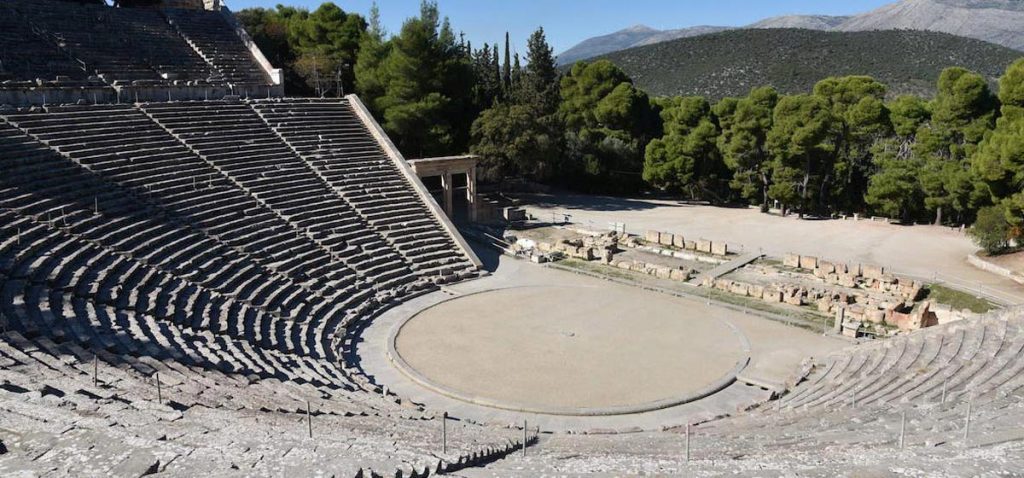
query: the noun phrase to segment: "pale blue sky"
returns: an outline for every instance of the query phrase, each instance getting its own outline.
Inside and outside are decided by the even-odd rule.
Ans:
[[[611,32],[637,24],[663,29],[700,25],[742,26],[767,17],[788,14],[812,14],[845,15],[871,10],[894,0],[639,0],[439,0],[441,15],[449,17],[456,31],[463,31],[475,47],[487,42],[502,41],[506,30],[510,32],[514,47],[520,52],[524,51],[525,40],[539,25],[544,27],[549,41],[558,53],[587,38]],[[395,34],[400,28],[403,20],[418,13],[420,0],[378,0],[383,22],[388,31]],[[315,9],[323,0],[225,0],[233,10],[256,6],[268,8],[283,4]],[[367,15],[373,0],[334,0],[342,9]]]

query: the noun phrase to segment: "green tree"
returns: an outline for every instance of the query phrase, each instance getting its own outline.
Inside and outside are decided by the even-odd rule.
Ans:
[[[870,178],[865,195],[865,202],[871,209],[889,217],[898,218],[905,222],[911,222],[919,213],[923,205],[923,192],[918,177],[923,166],[922,161],[911,155],[907,158],[908,152],[897,138],[889,138],[876,143],[873,149],[873,160],[876,166],[876,171]]]
[[[501,180],[509,176],[527,177],[531,179],[544,180],[549,179],[553,165],[552,159],[556,157],[559,146],[559,140],[544,123],[538,121],[533,106],[499,103],[481,114],[472,125],[472,140],[471,153],[481,156],[481,180]]]
[[[273,64],[281,66],[285,73],[286,86],[291,94],[319,96],[353,91],[355,76],[352,68],[359,54],[362,38],[368,25],[361,15],[346,12],[332,2],[326,2],[311,13],[307,10],[279,5],[274,9],[244,9],[237,15],[257,44]]]
[[[385,41],[386,32],[380,21],[379,8],[375,2],[371,8],[368,28],[360,38],[360,51],[354,68],[355,76],[356,91],[375,115],[379,115],[380,109],[376,103],[377,99],[383,97],[385,91],[383,77],[382,65],[390,50],[390,44]]]
[[[870,148],[877,140],[890,134],[889,113],[883,102],[886,92],[886,86],[868,76],[828,77],[815,85],[813,94],[827,101],[832,114],[832,128],[830,134],[832,171],[824,170],[819,186],[819,195],[826,204],[842,210],[859,210],[872,165]]]
[[[975,154],[971,158],[972,171],[984,182],[992,202],[1001,204],[1009,222],[1015,227],[1020,228],[1024,222],[1024,113],[1024,58],[1012,64],[1001,79],[999,95],[1002,115],[998,120],[995,129],[983,140]]]
[[[472,69],[469,55],[463,44],[458,43],[446,19],[442,24],[436,2],[423,1],[419,16],[405,21],[399,34],[374,51],[380,55],[357,63],[357,84],[365,95],[373,95],[369,99],[386,130],[396,141],[397,146],[405,153],[412,156],[447,155],[467,147],[470,125],[475,115],[473,107]],[[377,35],[365,35],[364,43],[372,46],[377,40]],[[371,27],[371,31],[380,29]]]
[[[984,77],[961,68],[948,68],[941,73],[938,83],[938,91],[932,105],[931,121],[917,132],[915,151],[926,161],[922,171],[921,180],[925,193],[925,204],[928,210],[934,212],[936,224],[943,223],[945,211],[953,211],[958,221],[969,221],[974,210],[988,201],[988,195],[980,179],[973,172],[968,160],[974,153],[987,132],[991,130],[995,122],[997,101],[990,91]]]
[[[760,203],[762,212],[768,212],[769,203],[768,191],[771,184],[771,174],[770,157],[767,147],[767,136],[772,126],[773,112],[779,98],[778,93],[771,87],[754,88],[747,97],[740,99],[725,99],[716,104],[714,112],[719,119],[722,133],[718,140],[718,147],[726,164],[733,174],[729,185],[739,192],[743,198]]]
[[[592,63],[579,62],[561,79],[560,90],[562,101],[559,107],[559,115],[566,128],[564,161],[561,174],[576,185],[593,190],[610,191],[632,191],[640,185],[644,149],[651,136],[657,133],[657,117],[646,94],[636,89],[627,75],[606,59]]]
[[[833,154],[828,143],[832,129],[832,114],[829,104],[819,96],[804,95],[782,97],[774,109],[772,127],[767,134],[767,148],[770,153],[773,183],[769,188],[769,195],[782,203],[784,212],[788,206],[797,205],[801,217],[807,212],[820,209],[818,189],[814,185],[819,183],[821,178],[833,170],[829,161]]]
[[[663,190],[673,190],[683,192],[691,198],[710,198],[721,202],[721,189],[727,172],[717,148],[718,128],[713,120],[710,104],[702,97],[676,97],[662,101],[660,115],[663,121],[664,136],[653,140],[646,146],[643,173],[644,180],[653,186]]]
[[[979,210],[976,221],[968,231],[968,233],[976,243],[990,254],[998,254],[1005,251],[1014,237],[1013,229],[1006,220],[1007,212],[1002,204],[983,208]]]

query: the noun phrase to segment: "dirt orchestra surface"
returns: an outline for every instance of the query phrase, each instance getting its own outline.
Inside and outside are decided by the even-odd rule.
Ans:
[[[402,326],[395,337],[395,349],[407,365],[441,388],[506,406],[548,410],[630,407],[710,393],[715,384],[723,387],[749,356],[745,339],[738,330],[702,307],[653,294],[638,302],[635,291],[616,287],[533,286],[486,291],[446,301],[420,312]]]

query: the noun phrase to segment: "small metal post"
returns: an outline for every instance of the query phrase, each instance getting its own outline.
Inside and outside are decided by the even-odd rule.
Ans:
[[[905,432],[906,412],[904,411],[901,415],[901,419],[899,439],[899,447],[901,450],[904,449],[905,439]]]
[[[526,453],[527,441],[527,434],[528,432],[527,421],[528,420],[524,419],[523,424],[523,435],[522,452],[522,456],[526,458],[527,451]]]
[[[943,383],[941,396],[940,401],[940,403],[944,403],[946,396],[948,379],[944,379]]]
[[[685,429],[685,460],[688,464],[690,460],[690,439],[691,435],[690,430],[690,425],[691,424],[687,423]]]
[[[158,404],[162,404],[162,396],[161,383],[159,377],[159,373],[155,371],[154,376],[156,382],[157,394],[157,400]]]
[[[967,413],[966,411],[965,424],[963,438],[965,445],[969,438],[972,411],[973,401],[973,396],[968,400]]]
[[[311,408],[310,403],[307,399],[306,404],[307,425],[308,431],[308,438],[312,438],[313,435],[311,417]]]
[[[94,213],[97,215],[99,215],[98,199],[98,196],[95,196],[94,199]]]
[[[442,413],[442,453],[447,455],[447,412]]]
[[[853,408],[856,408],[857,404],[857,402],[856,391],[852,391],[854,392],[851,392],[851,403]]]
[[[93,368],[93,383],[94,387],[98,387],[98,355],[94,355]]]

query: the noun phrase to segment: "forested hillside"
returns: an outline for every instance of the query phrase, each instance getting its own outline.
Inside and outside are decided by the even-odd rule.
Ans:
[[[976,40],[940,33],[917,31],[831,32],[797,29],[748,29],[730,31],[670,41],[611,53],[597,58],[610,60],[631,76],[639,87],[654,96],[699,95],[714,99],[745,94],[755,86],[772,86],[782,93],[808,92],[820,78],[837,75],[869,75],[888,85],[890,95],[909,94],[933,96],[940,71],[945,67],[960,66],[980,73],[993,84],[1010,63],[1024,54],[1015,50]]]

